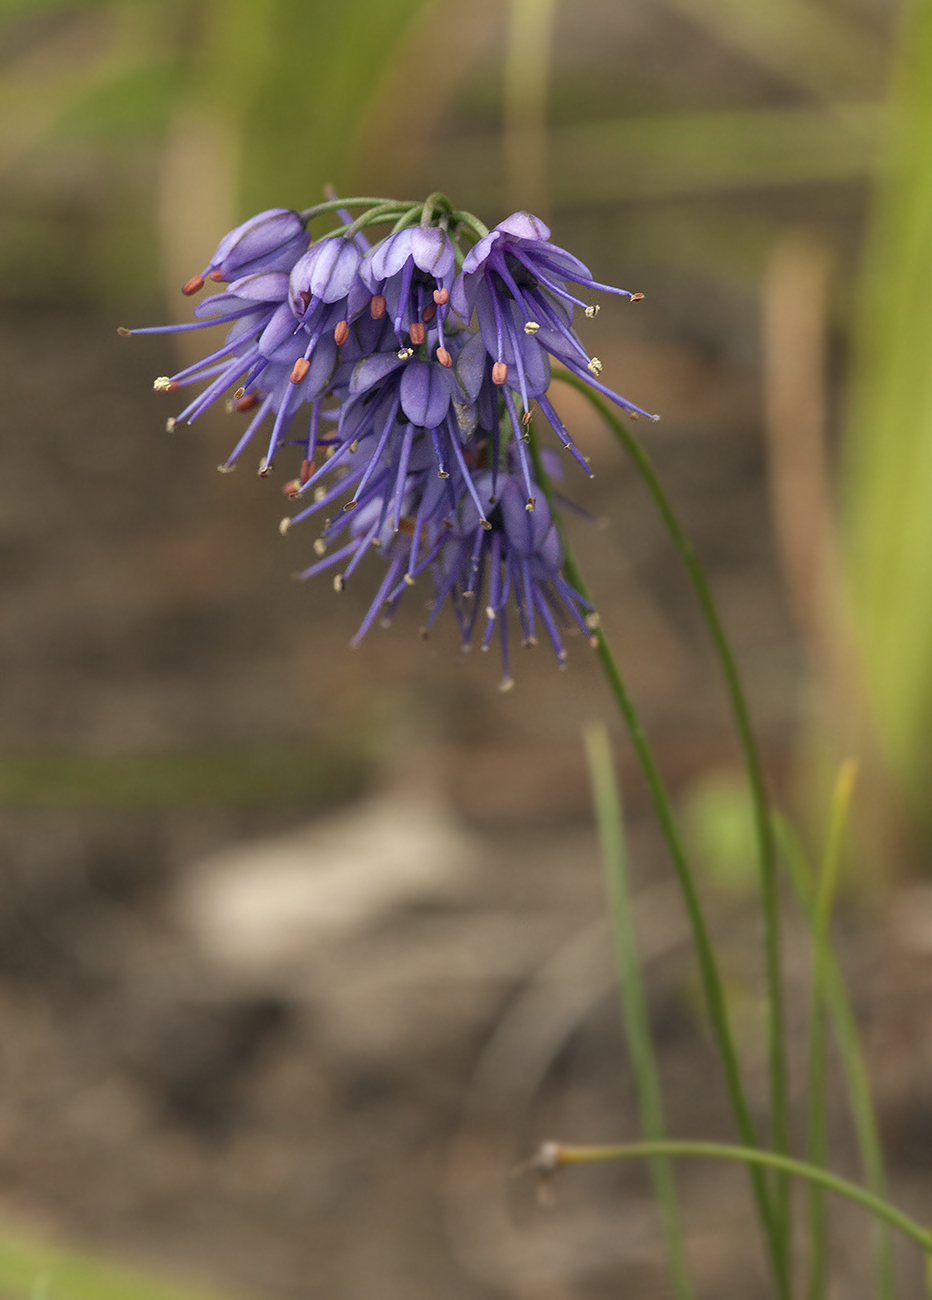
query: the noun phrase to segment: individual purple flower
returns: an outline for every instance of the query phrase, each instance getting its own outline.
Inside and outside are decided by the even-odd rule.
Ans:
[[[187,296],[195,293],[203,286],[205,278],[220,282],[235,280],[254,273],[268,269],[289,271],[296,260],[307,247],[308,237],[304,224],[299,214],[289,209],[277,208],[259,213],[225,235],[204,270],[187,281],[182,290]]]
[[[385,314],[392,322],[398,342],[404,346],[404,333],[408,334],[412,345],[419,346],[425,342],[427,330],[432,326],[438,330],[437,346],[445,363],[446,346],[444,326],[455,269],[455,256],[452,243],[444,231],[430,225],[405,228],[387,237],[372,248],[363,261],[360,274],[371,295],[370,310],[376,320]]]
[[[289,276],[283,271],[265,270],[237,279],[222,293],[203,299],[195,308],[195,323],[119,331],[124,334],[172,333],[224,324],[231,325],[223,344],[203,358],[172,375],[160,377],[153,382],[155,391],[169,394],[196,383],[207,384],[180,413],[167,421],[170,432],[181,422],[191,423],[235,385],[231,407],[239,412],[254,412],[247,429],[220,469],[230,469],[269,414],[274,416],[268,450],[260,463],[260,473],[266,473],[300,404],[318,401],[329,386],[336,367],[338,349],[332,336],[325,337],[310,363],[296,377],[294,367],[306,349],[288,302]]]
[[[567,288],[566,281],[636,301],[643,296],[596,282],[585,265],[566,251],[548,242],[550,230],[540,219],[527,212],[517,212],[495,227],[465,255],[462,270],[451,290],[451,307],[467,323],[475,312],[484,345],[492,361],[492,382],[504,386],[515,371],[525,414],[535,397],[563,440],[566,433],[548,401],[542,401],[533,376],[542,350],[558,358],[566,367],[631,414],[656,418],[603,385],[597,378],[603,368],[597,357],[590,357],[571,325],[575,306],[582,307],[589,318],[599,309],[584,302]]]

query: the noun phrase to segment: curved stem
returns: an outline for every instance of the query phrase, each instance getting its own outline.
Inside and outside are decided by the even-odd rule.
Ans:
[[[341,207],[348,208],[366,206],[375,206],[392,205],[400,208],[414,206],[414,201],[406,201],[375,197],[362,197],[340,198],[335,197],[301,211],[299,215],[305,224],[317,216],[334,211]]]
[[[435,191],[430,194],[425,201],[420,219],[420,224],[425,227],[430,226],[432,222],[435,210],[440,209],[448,216],[452,214],[453,209],[449,199],[443,192]]]
[[[722,1065],[731,1105],[742,1143],[756,1149],[758,1141],[744,1089],[738,1057],[730,1025],[723,986],[710,935],[666,789],[647,737],[602,628],[596,629],[597,652],[634,747],[672,861],[687,912],[710,1021]],[[749,1170],[753,1193],[781,1297],[789,1297],[789,1270],[780,1227],[771,1205],[767,1182],[760,1167],[752,1165]],[[548,475],[544,468],[534,432],[529,425],[529,444],[536,476],[564,543],[566,577],[579,593],[588,599],[585,583],[568,547]]]
[[[701,564],[672,507],[643,448],[613,411],[581,380],[570,374],[555,370],[553,377],[578,390],[601,416],[623,446],[650,493],[690,579],[721,666],[732,711],[743,754],[753,805],[759,862],[768,1008],[768,1046],[772,1136],[773,1146],[779,1151],[789,1151],[789,1113],[785,1043],[785,1018],[782,982],[778,877],[773,829],[760,755],[738,669]],[[778,1209],[783,1223],[789,1225],[788,1180],[778,1180]]]
[[[480,220],[472,214],[461,210],[457,210],[452,213],[452,220],[458,226],[464,226],[477,236],[478,240],[489,234],[489,228]]]
[[[913,1219],[870,1191],[826,1170],[778,1153],[712,1142],[667,1140],[608,1146],[572,1146],[546,1142],[530,1163],[532,1169],[547,1174],[571,1165],[617,1160],[686,1157],[708,1157],[770,1168],[789,1176],[798,1177],[835,1193],[863,1207],[885,1223],[897,1229],[914,1242],[927,1254],[932,1254],[932,1234]]]

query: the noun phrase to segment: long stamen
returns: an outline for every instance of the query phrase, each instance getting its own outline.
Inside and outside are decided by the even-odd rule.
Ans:
[[[224,468],[231,468],[238,457],[248,444],[268,413],[272,405],[272,399],[269,395],[261,404],[257,412],[232,452],[224,463]]]
[[[399,557],[394,557],[391,562],[389,569],[364,619],[358,630],[350,642],[351,648],[356,648],[369,630],[385,600],[387,594],[394,586],[404,561]]]
[[[558,414],[546,396],[541,396],[536,399],[539,407],[565,447],[591,478],[592,471],[587,460],[578,449],[575,443],[566,430]]]
[[[393,512],[393,530],[398,530],[402,509],[402,505],[407,479],[408,466],[414,437],[414,426],[409,424],[405,429],[398,461],[395,491],[392,508]]]
[[[656,414],[652,414],[630,402],[595,379],[591,372],[584,371],[574,363],[564,358],[561,358],[569,370],[583,380],[589,386],[601,392],[613,402],[629,412],[643,416],[653,422],[657,422],[660,417]]]
[[[536,501],[532,484],[527,450],[525,445],[522,427],[518,418],[510,388],[503,391],[508,412],[514,431],[514,437],[512,441],[517,453],[523,479],[527,492],[527,510],[533,510]]]
[[[563,668],[566,658],[566,651],[551,611],[539,587],[535,586],[532,590],[535,604],[546,630],[559,664]]]
[[[343,507],[345,511],[354,508],[358,503],[358,496],[365,486],[371,476],[379,466],[379,460],[393,431],[397,414],[400,407],[400,396],[396,395],[391,406],[388,417],[384,424],[382,432],[353,500]]]

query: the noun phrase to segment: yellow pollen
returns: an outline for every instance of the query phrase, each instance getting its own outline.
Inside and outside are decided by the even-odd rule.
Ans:
[[[279,529],[280,535],[284,537],[290,529],[291,523],[292,521],[290,517],[286,517],[280,520]]]
[[[153,383],[153,391],[162,393],[171,391],[171,386],[172,382],[169,376],[160,376],[155,379]]]
[[[588,363],[587,368],[595,375],[599,375],[602,371],[603,367],[601,361],[596,357],[592,357]]]
[[[313,547],[314,553],[319,556],[323,556],[326,552],[327,548],[326,542],[321,538],[317,538],[314,542]]]
[[[540,327],[539,322],[529,321],[524,324],[524,331],[526,335],[533,336],[539,331]]]
[[[600,312],[600,305],[591,305],[586,307],[584,313],[587,318],[592,319]]]

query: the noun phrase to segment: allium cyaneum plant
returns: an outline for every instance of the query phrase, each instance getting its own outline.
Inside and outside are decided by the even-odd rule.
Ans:
[[[645,452],[610,405],[632,418],[650,415],[601,382],[602,366],[573,326],[599,311],[598,294],[638,300],[642,295],[597,282],[580,260],[550,241],[548,226],[528,212],[517,212],[492,229],[436,193],[423,202],[333,198],[301,212],[272,208],[226,234],[205,268],[182,287],[192,297],[214,282],[226,287],[199,300],[190,324],[119,331],[126,335],[222,328],[225,339],[200,361],[154,383],[157,393],[196,393],[166,424],[190,423],[221,398],[246,424],[221,470],[231,470],[248,450],[263,477],[282,464],[293,512],[281,522],[282,533],[315,517],[323,519],[304,578],[330,570],[340,591],[370,551],[378,552],[385,568],[353,644],[379,619],[388,624],[407,589],[429,582],[426,636],[446,605],[453,611],[464,649],[499,641],[503,689],[510,688],[509,624],[527,646],[544,637],[563,665],[566,632],[580,633],[597,650],[644,775],[688,915],[706,1008],[740,1145],[666,1140],[660,1082],[641,983],[626,872],[621,818],[606,733],[589,731],[587,742],[610,886],[625,1028],[645,1142],[587,1148],[546,1142],[530,1165],[546,1178],[564,1166],[596,1160],[649,1159],[664,1231],[673,1292],[681,1300],[693,1295],[669,1159],[686,1156],[737,1160],[746,1164],[775,1296],[788,1300],[798,1291],[791,1178],[808,1182],[807,1295],[816,1300],[828,1293],[824,1191],[847,1197],[872,1213],[885,1230],[876,1240],[876,1296],[891,1300],[895,1293],[888,1228],[896,1228],[932,1256],[932,1233],[893,1207],[887,1198],[877,1125],[854,1023],[830,942],[829,920],[852,769],[842,769],[822,864],[810,874],[796,838],[772,810],[740,677],[703,571]],[[754,1119],[712,936],[672,802],[621,673],[562,534],[551,480],[559,476],[557,454],[540,449],[532,420],[537,411],[570,457],[587,473],[588,464],[550,399],[552,378],[578,389],[617,437],[652,497],[688,575],[720,663],[747,771],[757,839],[768,1050],[767,1132]],[[781,950],[778,845],[811,929],[813,950],[804,1161],[792,1156]],[[844,1180],[826,1169],[825,1049],[829,1023],[838,1041],[866,1186]],[[311,241],[308,224],[329,213],[343,224]],[[391,231],[373,246],[362,231],[375,225]]]
[[[225,340],[199,362],[154,382],[157,393],[199,390],[167,424],[171,431],[225,397],[249,422],[221,470],[232,470],[243,455],[260,447],[259,474],[266,477],[280,461],[293,469],[285,490],[296,511],[280,523],[283,532],[316,516],[325,519],[304,579],[335,568],[334,585],[340,591],[370,549],[380,552],[385,572],[353,643],[360,641],[377,617],[387,624],[405,593],[423,577],[434,584],[425,636],[446,604],[454,611],[464,649],[478,639],[485,650],[497,635],[502,663],[501,689],[510,688],[509,613],[525,646],[546,637],[561,665],[565,659],[564,630],[577,630],[590,640],[598,620],[588,599],[566,579],[562,542],[532,463],[528,430],[535,405],[580,467],[589,467],[550,400],[551,359],[634,416],[647,414],[600,382],[601,362],[589,353],[572,325],[578,308],[584,320],[598,312],[597,292],[635,300],[643,296],[598,283],[579,260],[550,242],[548,226],[527,212],[516,213],[491,230],[435,194],[423,204],[372,203],[356,221],[336,199],[301,213],[279,208],[260,213],[225,236],[204,270],[182,287],[192,297],[213,282],[226,287],[199,300],[191,324],[124,331],[127,335],[225,327]],[[335,209],[344,225],[310,244],[306,226],[313,217]],[[393,221],[392,233],[371,246],[362,228]]]

